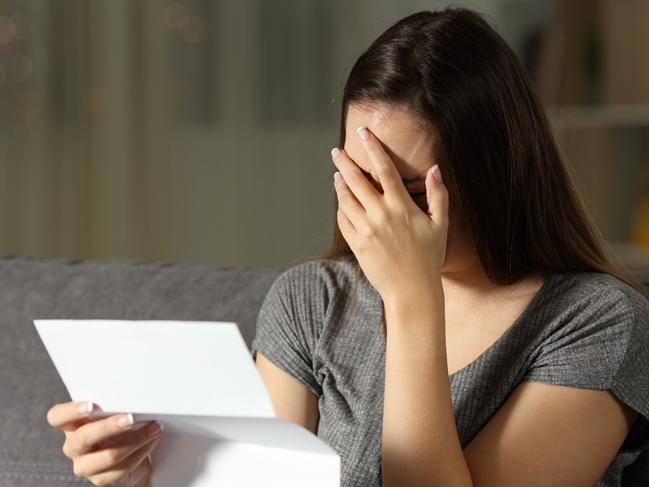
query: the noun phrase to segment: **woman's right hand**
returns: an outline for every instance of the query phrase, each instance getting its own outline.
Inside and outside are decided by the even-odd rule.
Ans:
[[[162,433],[159,422],[153,421],[148,422],[138,429],[134,429],[132,414],[117,414],[94,420],[88,418],[92,410],[92,402],[77,401],[56,404],[48,410],[47,420],[50,425],[65,432],[66,438],[62,448],[64,455],[73,461],[73,471],[76,476],[85,478],[97,486],[124,487],[147,487],[151,486],[152,468],[150,453],[158,443]]]

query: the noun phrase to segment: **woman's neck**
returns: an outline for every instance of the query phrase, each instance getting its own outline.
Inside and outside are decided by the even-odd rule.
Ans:
[[[506,286],[493,283],[486,274],[476,251],[472,246],[465,245],[453,248],[453,252],[448,254],[445,264],[441,271],[442,283],[445,295],[457,299],[468,302],[481,300],[487,297],[491,299],[515,299],[533,290],[537,289],[542,281],[542,275],[533,273],[513,284]]]

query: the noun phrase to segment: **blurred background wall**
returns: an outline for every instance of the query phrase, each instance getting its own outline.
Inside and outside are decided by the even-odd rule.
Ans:
[[[361,52],[392,23],[413,12],[445,6],[452,2],[409,0],[94,0],[0,0],[0,253],[44,257],[157,260],[230,266],[280,266],[323,253],[331,242],[336,208],[329,151],[338,141],[341,94],[348,71]],[[483,11],[519,55],[545,104],[570,167],[592,213],[622,259],[632,267],[649,268],[649,33],[649,2],[642,0],[547,0],[477,0],[451,3]]]

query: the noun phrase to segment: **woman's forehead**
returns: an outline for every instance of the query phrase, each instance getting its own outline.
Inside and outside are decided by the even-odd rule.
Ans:
[[[345,150],[354,161],[366,172],[374,174],[374,169],[356,132],[358,126],[366,126],[377,136],[386,151],[393,161],[403,179],[412,179],[421,178],[425,173],[435,162],[435,132],[431,129],[425,129],[410,111],[402,107],[390,107],[385,105],[373,106],[361,106],[349,104],[346,120]]]

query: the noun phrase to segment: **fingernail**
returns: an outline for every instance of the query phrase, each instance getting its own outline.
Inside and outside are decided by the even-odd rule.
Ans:
[[[441,172],[438,166],[438,164],[435,164],[432,169],[431,171],[436,181],[441,184],[442,182],[442,177]]]
[[[334,147],[331,151],[331,155],[334,157],[336,157],[339,153],[339,149],[336,147]]]
[[[362,139],[364,140],[368,140],[369,138],[369,133],[367,129],[363,126],[357,128],[357,132]]]
[[[89,401],[81,404],[77,406],[77,411],[79,414],[83,414],[91,412],[93,408],[93,403]]]
[[[153,436],[164,429],[163,425],[157,421],[155,421],[147,426],[147,433],[149,436]]]
[[[117,425],[120,427],[126,427],[131,425],[134,423],[134,419],[131,413],[127,413],[129,414],[119,417],[117,421]]]
[[[334,177],[334,181],[338,181],[341,177],[341,175],[339,171],[336,171],[333,176]]]

